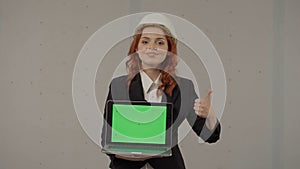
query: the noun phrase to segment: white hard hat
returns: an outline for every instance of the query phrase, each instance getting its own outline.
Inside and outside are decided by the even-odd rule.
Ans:
[[[165,31],[166,31],[167,34],[172,37],[176,40],[177,38],[174,26],[173,25],[169,19],[164,15],[160,13],[152,13],[143,17],[137,26],[135,30],[135,35],[141,32],[139,32],[140,30],[146,26],[151,26],[153,25],[158,26]]]

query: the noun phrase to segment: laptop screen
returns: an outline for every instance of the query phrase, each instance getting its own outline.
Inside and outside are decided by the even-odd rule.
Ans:
[[[111,145],[122,145],[147,146],[161,146],[163,147],[171,145],[171,139],[172,107],[172,103],[152,103],[140,101],[107,101],[107,114],[106,118],[107,122],[106,131],[106,144]]]
[[[111,138],[112,142],[137,143],[163,144],[167,143],[166,142],[166,133],[167,111],[167,105],[141,105],[119,104],[114,104],[112,111],[112,136]]]

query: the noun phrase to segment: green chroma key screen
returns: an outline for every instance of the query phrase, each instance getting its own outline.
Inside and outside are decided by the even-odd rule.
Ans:
[[[133,143],[137,143],[160,144],[166,144],[166,126],[167,110],[167,106],[139,105],[134,105],[114,104],[112,111],[112,142]]]

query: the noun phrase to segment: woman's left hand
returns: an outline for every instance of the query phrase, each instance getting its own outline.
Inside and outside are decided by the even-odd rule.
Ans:
[[[217,123],[217,119],[216,115],[213,110],[211,106],[211,101],[210,99],[212,91],[210,90],[209,90],[206,95],[204,99],[198,98],[199,99],[195,99],[194,107],[195,113],[199,116],[207,119],[206,122],[206,126],[212,131]]]
[[[201,117],[206,118],[207,118],[210,111],[211,105],[210,97],[212,92],[213,91],[209,90],[206,95],[204,99],[198,98],[199,99],[195,99],[194,108],[196,114]]]

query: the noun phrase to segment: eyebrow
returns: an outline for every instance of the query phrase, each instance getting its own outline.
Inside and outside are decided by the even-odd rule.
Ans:
[[[150,38],[151,40],[151,38],[144,36],[141,37],[141,38],[149,40]],[[161,40],[166,40],[166,38],[156,38],[154,39]]]

